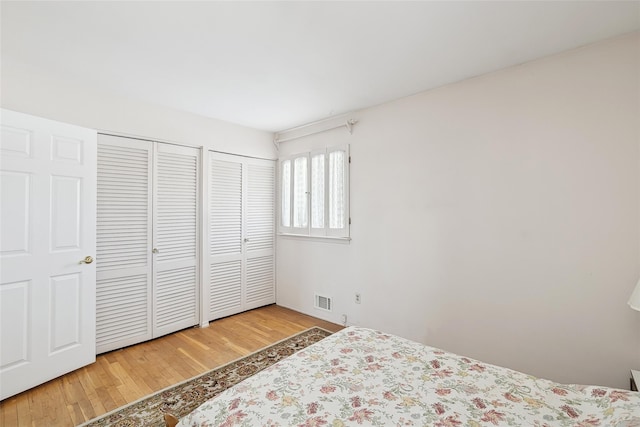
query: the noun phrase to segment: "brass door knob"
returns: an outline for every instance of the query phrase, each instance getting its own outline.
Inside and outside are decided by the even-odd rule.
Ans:
[[[92,257],[91,256],[87,256],[81,261],[79,262],[82,264],[90,264],[94,261]]]

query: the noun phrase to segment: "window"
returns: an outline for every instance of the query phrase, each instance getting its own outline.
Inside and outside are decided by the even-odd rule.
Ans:
[[[348,189],[349,165],[348,145],[298,154],[280,160],[280,219],[279,228],[281,233],[315,236],[340,237],[344,238],[349,237],[349,211],[348,207],[349,195]]]

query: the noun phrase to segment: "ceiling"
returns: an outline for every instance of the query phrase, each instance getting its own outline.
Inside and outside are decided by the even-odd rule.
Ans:
[[[277,131],[381,103],[457,81],[640,29],[640,2],[551,1],[389,2],[213,2],[209,1],[133,2],[52,2],[1,1],[1,43],[3,60],[9,59],[43,69],[57,77],[101,88],[129,97],[264,130]]]

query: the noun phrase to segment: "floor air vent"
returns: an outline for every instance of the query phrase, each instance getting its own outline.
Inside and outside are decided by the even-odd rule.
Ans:
[[[332,307],[332,305],[331,298],[326,296],[315,294],[315,308],[322,309],[322,310],[331,311]]]

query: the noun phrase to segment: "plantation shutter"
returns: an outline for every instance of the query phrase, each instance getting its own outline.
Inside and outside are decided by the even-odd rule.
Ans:
[[[325,186],[327,165],[326,156],[326,150],[318,150],[310,153],[311,164],[310,175],[310,202],[311,208],[310,212],[311,220],[310,235],[326,235],[326,219],[328,216],[328,203],[326,203],[327,193]]]
[[[348,146],[336,147],[327,149],[328,159],[328,228],[327,233],[328,235],[344,237],[348,235],[348,200],[349,196],[348,167],[349,159]]]
[[[292,214],[291,203],[291,159],[281,161],[280,172],[280,191],[281,214],[280,216],[281,220],[280,224],[282,231],[288,231],[291,226],[291,218]]]
[[[348,239],[350,231],[349,198],[349,172],[351,159],[348,145],[341,145],[289,156],[280,160],[280,179],[279,184],[280,206],[280,216],[279,231],[284,234],[292,234],[306,236],[333,237]]]
[[[154,274],[155,278],[154,295],[154,336],[159,336],[198,324],[198,301],[199,283],[198,279],[199,215],[199,149],[162,143],[157,143],[155,177],[155,201],[154,208],[155,218],[154,241]]]
[[[296,157],[293,161],[293,228],[298,230],[305,229],[308,234],[309,212],[309,206],[308,201],[309,191],[309,187],[308,183],[309,179],[308,168],[309,159],[307,155],[300,157]]]
[[[96,263],[97,274],[96,317],[96,336],[97,354],[152,338],[151,317],[151,306],[152,284],[150,247],[152,235],[151,207],[152,197],[151,186],[152,146],[150,142],[100,135],[98,141],[97,200],[97,240]]]
[[[210,159],[209,208],[210,275],[210,300],[209,304],[210,312],[209,319],[211,320],[227,316],[242,311],[242,248],[243,244],[242,213],[242,184],[243,166],[239,157],[212,153]]]

